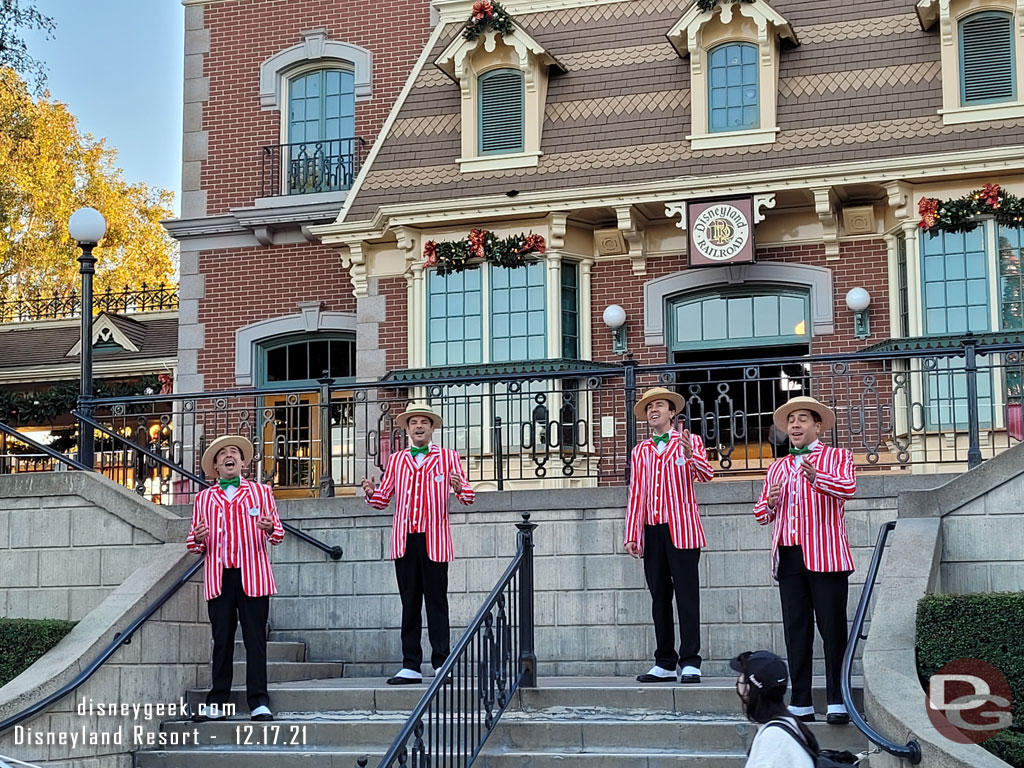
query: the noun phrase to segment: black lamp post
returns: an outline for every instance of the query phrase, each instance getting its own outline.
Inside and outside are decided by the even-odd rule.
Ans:
[[[78,408],[82,414],[91,415],[90,401],[93,395],[93,362],[92,331],[93,309],[93,279],[96,261],[92,250],[105,234],[106,224],[104,217],[95,209],[86,207],[76,211],[69,219],[69,233],[83,252],[78,259],[82,283],[81,300],[80,394]],[[80,420],[78,435],[78,460],[89,467],[94,467],[94,440],[93,429]]]

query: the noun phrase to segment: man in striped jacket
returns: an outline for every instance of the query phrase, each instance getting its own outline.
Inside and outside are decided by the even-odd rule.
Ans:
[[[206,705],[193,719],[200,721],[224,718],[223,706],[230,698],[236,626],[240,623],[246,651],[246,690],[247,702],[254,720],[273,720],[267,687],[266,635],[270,595],[277,593],[267,546],[280,544],[284,535],[271,487],[241,478],[242,469],[253,459],[253,445],[245,438],[234,434],[215,439],[204,453],[201,463],[204,474],[218,480],[196,495],[191,529],[186,540],[187,550],[204,556],[204,588],[213,637],[212,686],[207,696]]]
[[[683,397],[661,386],[647,391],[634,407],[634,418],[647,420],[653,436],[639,443],[632,451],[629,495],[625,529],[625,549],[634,558],[642,557],[645,576],[652,598],[652,614],[656,638],[655,665],[647,672],[636,677],[642,683],[675,682],[700,683],[700,603],[698,569],[701,549],[705,544],[693,483],[711,481],[713,474],[701,437],[673,429],[674,418],[683,406]],[[676,650],[672,604],[674,595],[678,612],[680,644]]]
[[[828,724],[844,724],[850,722],[840,690],[841,668],[848,638],[847,619],[848,579],[854,567],[844,521],[845,502],[856,494],[856,480],[852,452],[823,445],[819,438],[836,424],[834,411],[811,397],[795,397],[774,412],[774,425],[789,436],[790,454],[772,463],[753,511],[758,524],[772,524],[772,575],[779,583],[785,638],[792,684],[791,713],[805,721],[815,721],[811,695],[812,655],[815,622],[824,643]]]
[[[449,519],[449,497],[452,492],[463,505],[471,505],[475,497],[456,450],[441,448],[430,441],[434,430],[442,425],[442,419],[429,406],[411,403],[394,421],[409,435],[410,448],[390,455],[379,487],[364,477],[362,485],[367,503],[377,510],[387,508],[392,496],[396,496],[389,556],[395,561],[396,577],[402,604],[401,636],[403,655],[402,669],[386,682],[393,685],[422,683],[421,611],[425,601],[433,669],[440,668],[450,653],[450,631],[448,597],[448,563],[454,558]]]

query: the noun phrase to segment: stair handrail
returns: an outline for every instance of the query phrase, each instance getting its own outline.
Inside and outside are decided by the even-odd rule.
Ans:
[[[852,682],[853,660],[860,641],[868,638],[863,631],[864,621],[874,588],[889,533],[896,528],[897,521],[888,521],[881,526],[871,562],[853,621],[850,636],[844,656],[840,683],[844,704],[854,725],[873,743],[886,752],[917,766],[922,760],[922,752],[920,743],[912,738],[902,745],[888,739],[869,726],[858,710],[853,699]]]
[[[0,722],[0,735],[19,724],[39,714],[58,701],[76,690],[93,676],[100,668],[121,646],[129,644],[133,636],[142,625],[150,618],[183,586],[199,571],[204,561],[200,559],[192,565],[181,575],[125,629],[115,635],[113,640],[73,679],[56,691],[26,708]]]
[[[86,465],[48,446],[46,446],[23,434],[15,428],[1,421],[0,422],[0,431],[8,435],[55,460],[63,463],[79,471],[92,471]]]
[[[124,444],[143,455],[148,459],[176,472],[205,489],[212,485],[201,477],[152,451],[129,440],[99,423],[88,415],[76,410],[72,410],[71,415],[107,436]],[[324,552],[333,560],[340,560],[343,555],[343,550],[339,545],[332,546],[325,543],[288,523],[282,521],[282,525],[287,532]]]
[[[536,686],[536,657],[534,652],[533,575],[533,531],[538,526],[530,521],[530,512],[524,512],[518,530],[516,554],[426,690],[378,767],[440,764],[436,756],[447,756],[464,768],[471,766],[519,688]],[[435,703],[443,717],[458,709],[463,717],[456,726],[432,721]],[[517,613],[518,635],[516,639],[508,620],[508,613]],[[368,758],[364,756],[357,760],[358,768],[365,768]],[[506,613],[505,601],[516,604]],[[445,741],[456,737],[461,743]],[[408,753],[410,739],[412,756]]]

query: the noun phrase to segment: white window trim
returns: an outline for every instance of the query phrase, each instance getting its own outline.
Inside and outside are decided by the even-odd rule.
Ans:
[[[96,346],[99,342],[107,341],[111,342],[130,352],[139,352],[139,348],[122,332],[108,315],[102,314],[95,320],[92,331],[92,346]],[[66,353],[66,357],[73,357],[81,354],[81,337],[70,350]]]
[[[945,126],[1024,117],[1024,32],[1024,0],[918,0],[916,9],[922,28],[928,30],[938,22],[942,71],[943,108],[938,111]],[[963,18],[984,11],[999,11],[1013,14],[1015,81],[1017,85],[1016,100],[981,105],[963,106],[961,102],[959,41],[959,23]]]
[[[306,64],[308,69],[351,67],[354,73],[355,101],[362,101],[372,97],[372,54],[369,50],[353,44],[328,39],[326,29],[314,29],[302,33],[303,42],[271,56],[260,65],[259,95],[262,108],[266,110],[280,109],[285,114],[287,110],[287,80]]]
[[[780,39],[788,39],[797,44],[796,35],[788,21],[764,0],[739,3],[724,1],[708,11],[701,11],[695,2],[668,32],[668,38],[681,56],[690,58],[691,134],[687,136],[693,150],[713,149],[727,147],[773,144],[779,131],[777,123],[777,105]],[[727,42],[747,42],[758,46],[758,101],[760,112],[759,128],[744,131],[711,132],[709,124],[709,98],[707,80],[709,68],[709,55],[712,48]],[[708,31],[707,24],[717,19],[723,29]]]
[[[435,61],[435,65],[461,86],[461,155],[457,160],[461,173],[469,173],[537,166],[542,155],[541,144],[549,69],[553,67],[564,72],[564,67],[535,40],[522,29],[516,28],[510,33],[502,36],[492,29],[471,41],[459,34]],[[524,152],[481,156],[479,150],[479,104],[478,81],[482,74],[497,68],[517,69],[524,74]]]

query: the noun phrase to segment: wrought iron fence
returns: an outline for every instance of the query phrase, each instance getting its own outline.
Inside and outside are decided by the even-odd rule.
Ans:
[[[104,311],[121,314],[176,310],[180,304],[178,286],[159,284],[151,287],[144,283],[139,289],[126,286],[120,291],[109,288],[95,294],[93,304],[95,312]],[[0,323],[81,317],[81,296],[73,291],[69,294],[0,300]]]
[[[394,421],[410,399],[429,401],[445,420],[434,441],[461,451],[470,480],[481,490],[524,487],[622,484],[627,477],[629,450],[646,435],[647,425],[633,417],[632,407],[645,388],[658,385],[672,387],[686,398],[677,423],[702,437],[716,471],[722,474],[762,473],[787,448],[785,436],[772,427],[772,411],[793,396],[812,395],[835,409],[838,422],[825,441],[851,450],[861,469],[967,468],[1021,440],[1022,345],[978,345],[970,337],[958,347],[925,351],[742,360],[726,363],[641,366],[633,362],[584,371],[512,374],[462,378],[344,384],[325,378],[320,388],[231,391],[92,400],[92,414],[103,426],[197,475],[202,452],[212,439],[227,433],[246,435],[257,448],[248,476],[274,485],[280,495],[308,496],[353,493],[363,477],[379,476],[391,452],[405,448],[405,434]],[[196,489],[166,469],[120,453],[109,458],[111,471],[121,464],[134,468],[124,476],[141,494],[185,503]]]
[[[471,766],[518,688],[536,686],[536,658],[534,652],[534,632],[533,533],[536,527],[528,513],[523,513],[523,521],[517,524],[518,542],[516,555],[434,678],[378,767],[407,766]],[[367,758],[357,760],[358,768],[366,768]]]
[[[359,137],[313,141],[264,146],[261,153],[261,197],[329,192],[350,189],[360,168],[365,150],[365,141]]]

